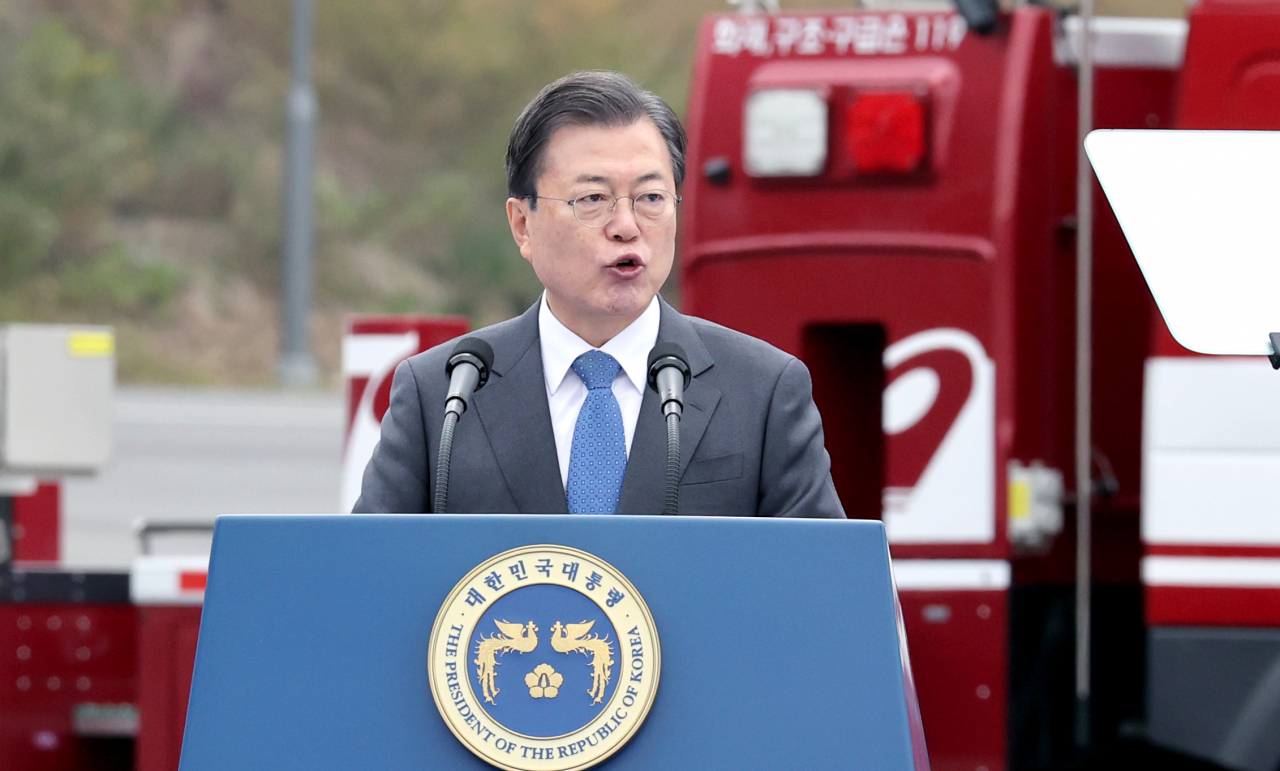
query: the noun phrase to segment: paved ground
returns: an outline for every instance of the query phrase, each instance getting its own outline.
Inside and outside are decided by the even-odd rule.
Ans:
[[[63,486],[63,564],[78,567],[126,567],[139,549],[132,525],[136,520],[210,522],[221,513],[327,513],[337,510],[344,425],[343,399],[338,395],[300,395],[268,391],[203,391],[168,389],[122,389],[117,392],[114,461],[96,477],[66,479]],[[208,538],[198,536],[168,536],[154,541],[157,553],[192,553],[208,551]]]

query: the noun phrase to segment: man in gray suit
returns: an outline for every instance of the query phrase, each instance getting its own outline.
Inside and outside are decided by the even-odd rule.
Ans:
[[[675,342],[686,352],[691,372],[681,427],[680,514],[844,518],[834,487],[808,371],[798,359],[754,338],[678,312],[656,295],[671,271],[675,248],[677,193],[685,173],[686,135],[668,104],[617,73],[589,72],[572,74],[546,87],[526,108],[513,129],[507,155],[509,221],[516,244],[546,289],[540,301],[519,317],[473,333],[491,344],[495,356],[487,384],[476,392],[454,435],[447,511],[477,513],[662,513],[665,472],[665,427],[656,393],[646,387],[648,351],[658,342]],[[448,380],[444,367],[454,344],[448,343],[408,359],[397,368],[379,443],[366,470],[355,512],[429,512]]]

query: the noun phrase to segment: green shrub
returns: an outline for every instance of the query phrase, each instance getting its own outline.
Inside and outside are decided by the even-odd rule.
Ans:
[[[94,311],[139,314],[160,309],[171,299],[182,284],[182,276],[177,270],[165,264],[142,264],[134,260],[128,250],[117,245],[104,250],[91,259],[67,265],[59,274],[61,295],[76,305]]]

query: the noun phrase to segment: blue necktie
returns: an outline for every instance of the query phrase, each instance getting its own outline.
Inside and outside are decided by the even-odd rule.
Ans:
[[[620,370],[620,365],[612,356],[594,349],[578,357],[570,366],[589,390],[575,425],[566,490],[568,507],[570,514],[612,514],[616,512],[627,461],[624,431],[619,403],[612,392],[612,384]]]

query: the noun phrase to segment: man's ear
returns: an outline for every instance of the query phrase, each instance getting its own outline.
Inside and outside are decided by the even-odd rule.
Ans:
[[[509,224],[513,238],[523,258],[530,261],[531,255],[529,209],[529,199],[507,198],[506,207]]]

